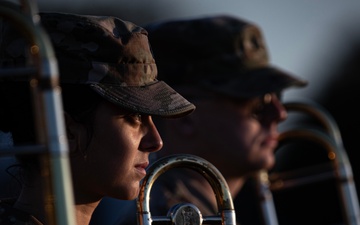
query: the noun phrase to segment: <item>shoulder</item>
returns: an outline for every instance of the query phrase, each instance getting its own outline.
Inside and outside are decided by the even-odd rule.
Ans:
[[[0,224],[3,225],[15,225],[13,224],[20,225],[43,225],[38,221],[33,217],[33,216],[15,208],[13,206],[16,200],[16,199],[12,198],[10,199],[0,199]]]

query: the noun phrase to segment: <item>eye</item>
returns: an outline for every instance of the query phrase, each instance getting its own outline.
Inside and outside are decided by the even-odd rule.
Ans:
[[[133,123],[136,123],[141,124],[142,122],[142,115],[138,113],[130,113],[128,114],[127,114],[123,117],[125,118],[129,121]]]
[[[261,103],[260,100],[253,108],[252,110],[251,117],[255,119],[260,120],[262,118],[264,109],[265,107],[262,101]]]
[[[261,120],[264,116],[266,109],[267,106],[271,103],[272,99],[272,95],[268,93],[261,97],[257,99],[255,103],[254,104],[251,115],[254,119]]]

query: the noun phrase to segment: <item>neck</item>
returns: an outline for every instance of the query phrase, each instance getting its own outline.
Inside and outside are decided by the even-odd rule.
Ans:
[[[75,205],[76,217],[77,225],[87,225],[90,223],[91,217],[94,211],[98,204],[98,201],[97,203],[85,204]]]
[[[31,182],[24,183],[22,190],[18,199],[14,206],[14,207],[27,213],[33,216],[43,224],[48,224],[45,222],[54,218],[47,218],[47,212],[45,211],[44,202],[43,186],[40,177],[32,177]],[[87,225],[90,223],[91,217],[100,200],[97,201],[84,203],[84,204],[80,203],[76,203],[74,207],[77,225]],[[50,209],[54,207],[52,207],[45,207]],[[48,203],[53,205],[53,202]]]
[[[91,194],[87,194],[86,195],[84,191],[79,191],[79,189],[75,188],[77,191],[74,192],[75,200],[75,208],[77,225],[88,225],[90,222],[93,213],[95,209],[98,205],[100,203],[101,197],[96,197],[89,199],[89,196],[91,196]]]

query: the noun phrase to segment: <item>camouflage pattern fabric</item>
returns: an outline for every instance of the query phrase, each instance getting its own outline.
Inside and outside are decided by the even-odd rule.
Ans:
[[[60,74],[60,83],[65,83],[89,85],[96,92],[111,102],[132,111],[147,114],[168,117],[178,117],[192,112],[195,107],[164,82],[157,80],[157,67],[150,49],[146,30],[132,23],[115,17],[103,16],[89,16],[61,13],[39,13],[41,24],[50,38],[55,52]],[[1,27],[0,52],[0,67],[22,66],[26,64],[33,63],[29,57],[32,44],[11,27],[4,25]]]
[[[149,33],[149,38],[159,70],[159,78],[171,85],[182,85],[193,84],[228,96],[240,98],[245,98],[261,96],[270,92],[278,92],[290,86],[301,87],[307,85],[307,81],[302,80],[288,73],[276,68],[269,63],[270,59],[265,40],[261,30],[257,25],[239,18],[227,15],[218,15],[214,16],[191,18],[151,23],[143,26]]]

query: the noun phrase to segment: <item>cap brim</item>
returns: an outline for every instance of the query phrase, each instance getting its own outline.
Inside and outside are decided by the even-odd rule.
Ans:
[[[305,87],[308,83],[307,81],[300,79],[281,70],[277,69],[273,67],[264,68],[253,70],[239,76],[234,76],[234,78],[223,83],[219,83],[216,85],[208,83],[204,83],[205,86],[216,91],[233,97],[246,98],[254,97],[263,95],[267,93],[278,92],[282,91],[287,88],[292,87]]]
[[[167,117],[181,117],[190,113],[195,109],[195,105],[194,105],[188,101],[163,81],[155,81],[154,83],[144,86],[123,86],[119,85],[98,83],[90,85],[95,91],[111,102],[130,111],[156,116]]]

